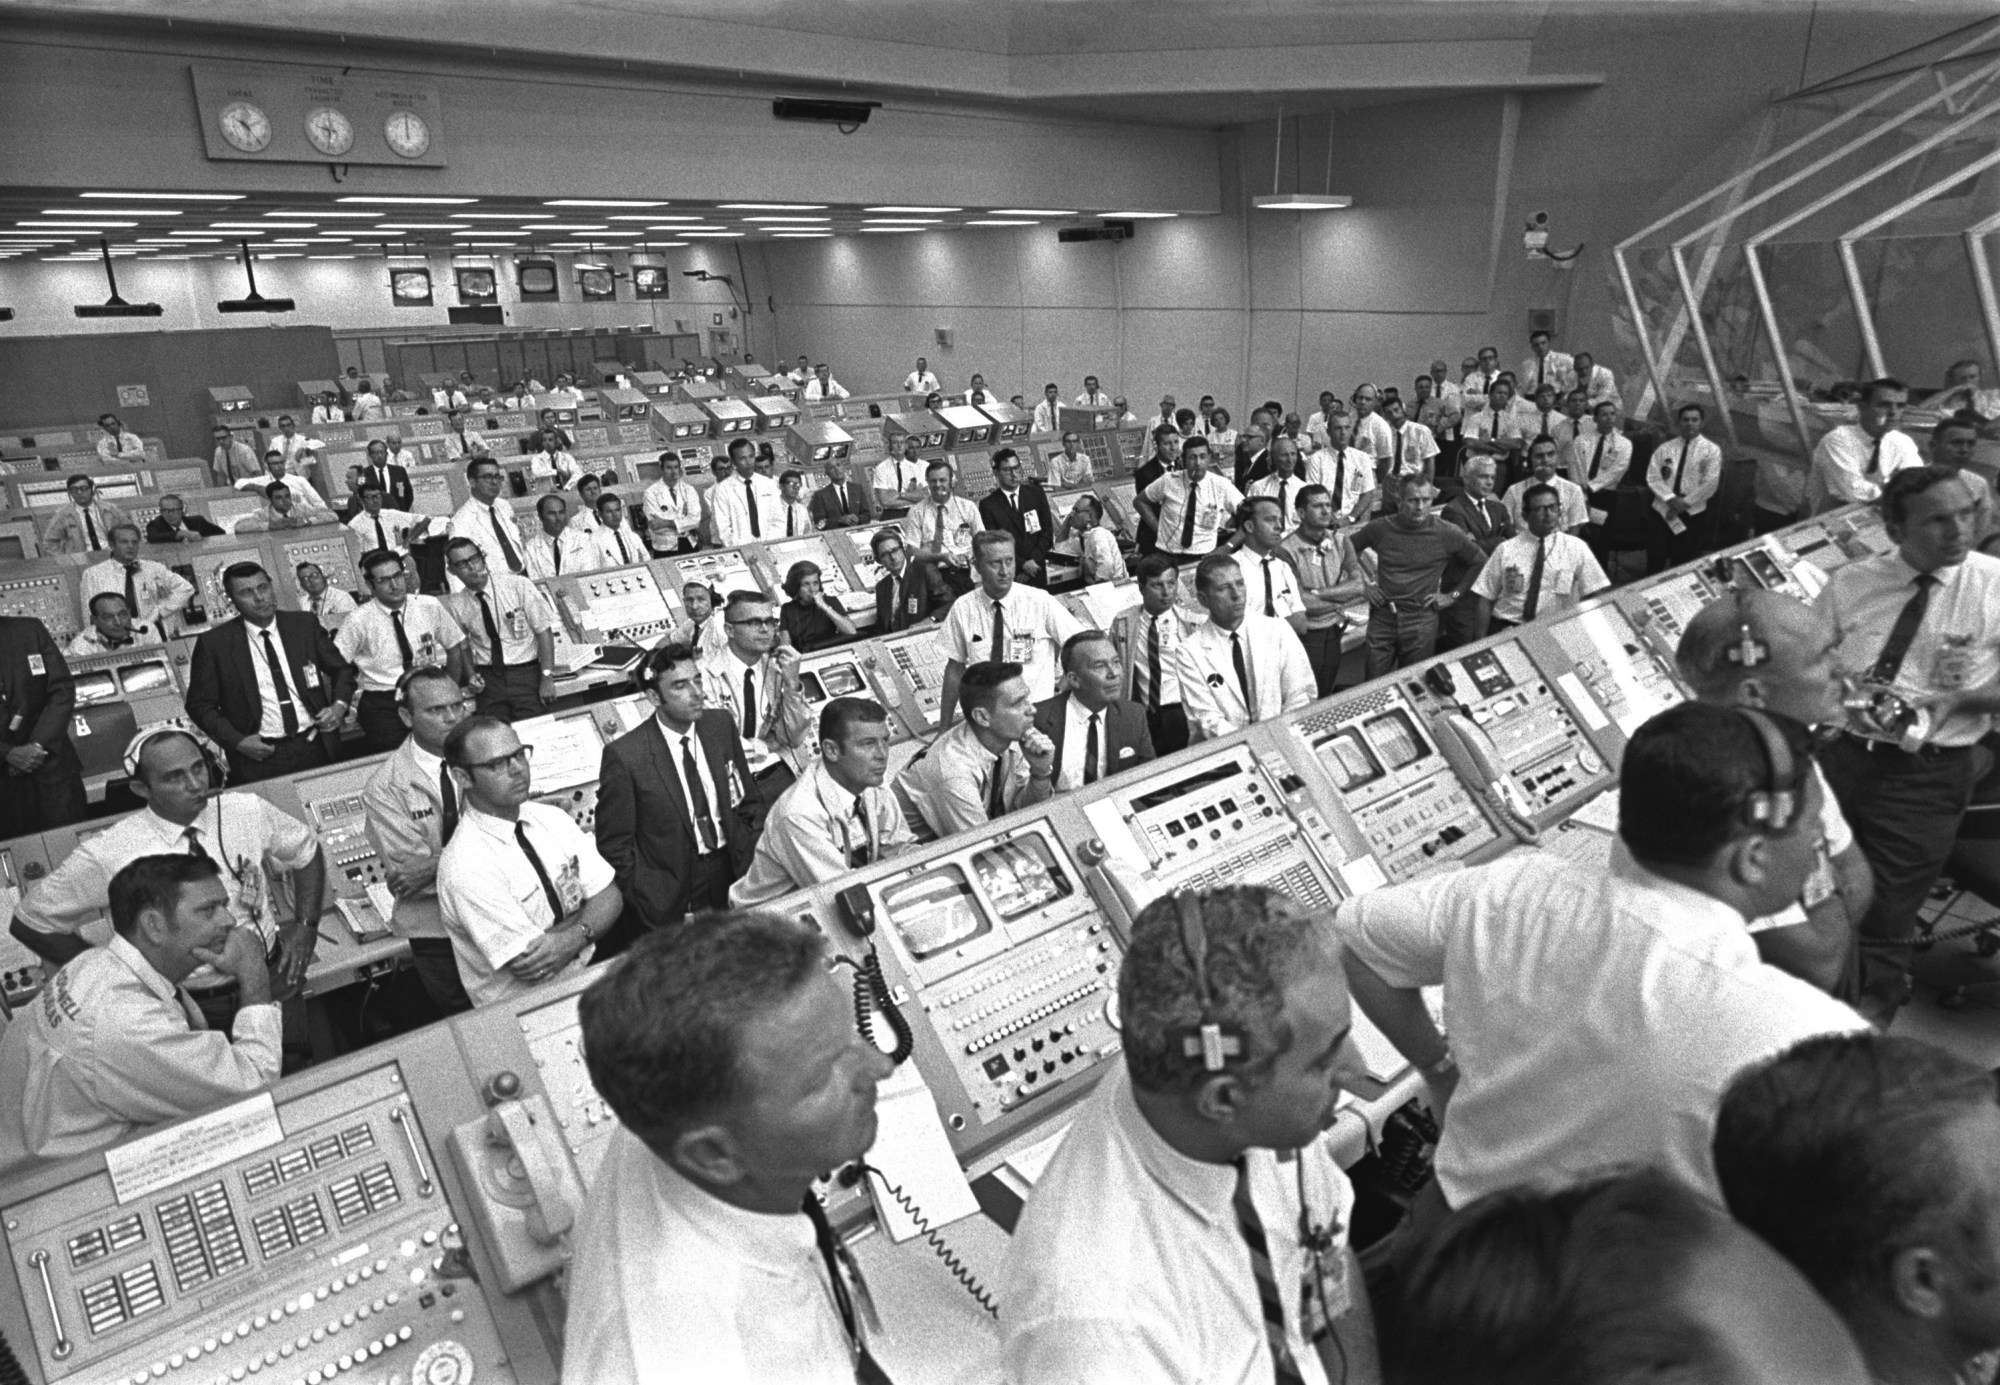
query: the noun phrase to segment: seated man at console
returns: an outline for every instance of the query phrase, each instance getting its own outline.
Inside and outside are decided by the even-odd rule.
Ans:
[[[89,598],[90,625],[73,637],[63,652],[72,656],[86,656],[113,652],[138,645],[161,643],[162,635],[151,623],[133,619],[123,595],[107,590]]]
[[[1795,902],[1819,855],[1822,792],[1805,727],[1764,712],[1686,704],[1661,712],[1634,732],[1623,758],[1619,833],[1630,860],[1589,870],[1544,852],[1518,852],[1489,864],[1381,889],[1344,902],[1334,916],[1358,1005],[1429,1082],[1444,1123],[1434,1188],[1451,1207],[1521,1182],[1577,1176],[1627,1161],[1650,1163],[1713,1195],[1708,1136],[1719,1094],[1739,1070],[1805,1037],[1865,1027],[1855,1011],[1759,960],[1744,923]],[[1432,1021],[1420,988],[1438,985],[1451,1020],[1450,1048]]]
[[[1893,1385],[1991,1381],[1994,1349],[2000,1346],[2000,1316],[1994,1309],[1995,1267],[2000,1261],[2000,1166],[1992,1156],[2000,1140],[1992,1072],[1925,1042],[1871,1033],[1811,1039],[1736,1080],[1722,1101],[1715,1128],[1714,1162],[1728,1210],[1807,1277],[1852,1330],[1875,1380]]]
[[[876,1085],[893,1070],[889,1058],[856,1032],[848,990],[829,976],[822,935],[805,923],[756,912],[713,916],[704,926],[651,932],[582,995],[578,1008],[586,1060],[594,1087],[619,1119],[576,1227],[563,1358],[566,1385],[669,1379],[716,1385],[886,1385],[854,1306],[867,1295],[811,1187],[816,1176],[862,1156],[874,1142]]]
[[[156,544],[198,542],[204,538],[220,536],[225,530],[202,515],[187,513],[181,497],[172,493],[160,496],[157,516],[146,523],[145,542]]]
[[[337,518],[328,510],[295,508],[294,495],[286,482],[273,480],[265,489],[266,506],[238,522],[235,533],[274,532],[335,523]]]
[[[729,889],[730,904],[739,907],[761,903],[825,881],[907,849],[914,841],[895,794],[884,787],[891,739],[887,713],[879,704],[853,696],[829,700],[819,717],[818,757],[798,780],[779,794],[767,817],[748,872]]]
[[[968,666],[958,684],[958,705],[964,715],[903,770],[895,784],[913,828],[920,820],[935,839],[972,828],[1025,805],[1047,800],[1054,792],[1055,748],[1049,738],[1034,728],[1036,703],[1017,662],[984,662]]]
[[[1252,724],[1303,708],[1318,696],[1317,682],[1303,645],[1287,621],[1251,611],[1242,567],[1232,553],[1214,553],[1202,559],[1195,569],[1196,595],[1210,618],[1189,632],[1175,652],[1175,671],[1185,704],[1187,718],[1194,740],[1217,739]]]
[[[1385,1377],[1399,1385],[1548,1385],[1552,1382],[1756,1382],[1760,1385],[1868,1385],[1870,1377],[1850,1335],[1801,1274],[1698,1194],[1655,1169],[1599,1176],[1555,1191],[1516,1190],[1487,1197],[1451,1216],[1398,1252],[1396,1303],[1384,1328]]]
[[[1233,886],[1157,899],[1137,916],[1117,987],[1124,1070],[1108,1073],[1088,1099],[1029,1198],[1013,1234],[1000,1292],[1003,1370],[1010,1385],[1109,1381],[1316,1385],[1379,1381],[1370,1304],[1347,1236],[1355,1195],[1325,1136],[1345,1084],[1360,1074],[1338,948],[1306,911],[1278,891],[1258,886]]]
[[[118,870],[107,885],[113,936],[107,947],[88,949],[58,970],[37,999],[0,1035],[0,1180],[26,1173],[40,1160],[53,1160],[102,1148],[143,1127],[189,1116],[248,1094],[278,1078],[282,1055],[280,1010],[273,1000],[262,940],[254,928],[236,926],[219,865],[210,857],[180,853],[139,857]],[[181,983],[199,967],[230,978],[240,985],[241,1003],[227,1033],[209,1028]]]
[[[622,903],[612,868],[564,809],[530,801],[532,747],[523,744],[510,724],[495,717],[474,715],[460,722],[443,738],[442,755],[463,805],[458,825],[439,857],[435,882],[441,916],[453,942],[461,981],[475,1006],[506,999],[588,962],[595,942],[616,923]]]

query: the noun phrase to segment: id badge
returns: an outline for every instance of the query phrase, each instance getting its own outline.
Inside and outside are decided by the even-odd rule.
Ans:
[[[909,615],[914,616],[919,613],[919,601],[915,596],[911,596],[906,599],[906,610]]]
[[[525,612],[519,608],[506,613],[505,617],[507,637],[516,639],[525,638],[527,631],[527,622]]]
[[[1011,661],[1025,665],[1032,661],[1036,637],[1029,633],[1015,632],[1010,634]]]
[[[1029,534],[1037,534],[1041,532],[1041,526],[1039,514],[1033,511],[1029,511],[1023,517],[1024,531]]]
[[[1348,1261],[1341,1244],[1319,1250],[1308,1250],[1303,1264],[1300,1320],[1301,1334],[1307,1342],[1317,1342],[1330,1334],[1333,1320],[1346,1316],[1351,1307],[1351,1287],[1348,1274]]]
[[[302,667],[302,680],[306,688],[317,691],[321,686],[321,678],[317,665],[307,664]]]
[[[583,896],[580,874],[580,860],[573,855],[562,864],[554,881],[566,917],[581,907]]]
[[[1971,637],[1964,635],[1949,635],[1941,638],[1939,647],[1934,658],[1932,680],[1940,691],[1954,692],[1963,690],[1970,681],[1971,663]]]
[[[32,654],[27,656],[28,671],[31,676],[46,676],[47,671],[44,657],[38,654]]]
[[[1520,595],[1525,593],[1527,583],[1525,574],[1515,567],[1509,566],[1503,569],[1503,590],[1508,595]]]

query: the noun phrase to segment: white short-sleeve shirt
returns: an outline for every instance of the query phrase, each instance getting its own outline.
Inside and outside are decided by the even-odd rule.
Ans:
[[[441,916],[452,941],[461,981],[475,1005],[486,1005],[526,991],[531,986],[506,970],[507,964],[530,949],[557,921],[541,881],[516,837],[515,823],[467,806],[438,863],[437,890]],[[520,820],[562,902],[565,918],[614,882],[614,870],[565,810],[531,801],[520,806]],[[560,974],[570,974],[586,965],[594,949],[588,944]]]
[[[357,668],[361,692],[393,692],[405,669],[395,634],[395,621],[387,608],[373,600],[359,606],[334,636],[337,649]],[[405,598],[403,627],[412,652],[411,666],[444,666],[449,651],[465,641],[466,635],[440,600],[434,597],[415,593]]]
[[[1031,695],[1039,702],[1053,695],[1063,642],[1084,628],[1068,607],[1044,591],[1016,582],[999,601],[1008,648],[997,655],[990,648],[996,602],[980,587],[954,601],[938,633],[938,644],[948,659],[967,665],[1002,659],[1020,664]]]

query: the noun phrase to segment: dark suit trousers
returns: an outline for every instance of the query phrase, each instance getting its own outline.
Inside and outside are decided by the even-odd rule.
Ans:
[[[1335,686],[1343,656],[1342,638],[1344,629],[1338,625],[1320,629],[1309,629],[1300,637],[1314,674],[1319,695],[1323,697],[1335,692]]]
[[[0,838],[11,838],[82,821],[88,808],[79,761],[66,736],[38,769],[24,776],[8,769],[0,773]]]
[[[479,714],[494,716],[509,721],[534,717],[546,711],[539,694],[541,671],[537,661],[494,668],[490,666],[479,670],[486,683],[477,698],[476,709]]]
[[[268,758],[258,761],[231,748],[227,754],[233,782],[239,785],[283,777],[295,772],[318,768],[330,762],[323,739],[317,735],[298,735],[279,741]]]
[[[363,691],[358,694],[357,719],[366,750],[371,752],[395,750],[409,734],[401,719],[393,691]]]
[[[1157,755],[1165,756],[1185,748],[1190,742],[1190,732],[1183,705],[1175,702],[1146,712],[1149,733]]]
[[[726,910],[729,906],[729,891],[734,879],[728,850],[724,849],[701,855],[690,854],[688,866],[690,872],[679,910],[666,919],[668,927],[681,923],[692,913]],[[626,951],[646,932],[636,910],[628,900],[615,924],[599,942],[593,956],[595,961],[602,961]]]

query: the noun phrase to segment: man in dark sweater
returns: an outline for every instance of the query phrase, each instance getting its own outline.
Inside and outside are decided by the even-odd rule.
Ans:
[[[1369,680],[1429,657],[1436,649],[1440,613],[1461,599],[1482,568],[1486,554],[1467,532],[1430,511],[1436,493],[1428,478],[1415,474],[1398,477],[1396,509],[1391,515],[1370,521],[1349,534],[1356,555],[1374,554],[1376,575],[1364,588],[1370,606],[1365,673]],[[1466,564],[1456,588],[1441,590],[1440,580],[1447,562],[1455,556]]]

